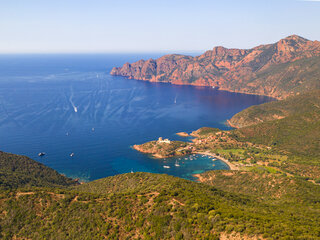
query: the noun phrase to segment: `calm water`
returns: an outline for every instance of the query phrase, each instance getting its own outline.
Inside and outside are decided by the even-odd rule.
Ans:
[[[190,132],[204,126],[216,127],[227,130],[224,121],[236,113],[249,106],[272,100],[265,97],[232,93],[205,88],[152,83],[111,76],[108,74],[113,66],[119,66],[128,61],[133,61],[143,58],[158,57],[159,53],[151,55],[6,55],[0,56],[0,150],[29,156],[71,177],[77,177],[87,181],[130,171],[143,171],[159,173],[166,173],[177,176],[192,179],[192,174],[211,169],[228,169],[224,162],[214,161],[210,157],[200,156],[194,159],[179,159],[180,167],[173,166],[178,159],[156,160],[133,150],[130,146],[163,137],[178,140],[184,139],[175,135],[176,132],[183,131]],[[41,151],[48,154],[41,158],[36,155]],[[163,165],[168,165],[172,168],[164,169]],[[69,157],[73,151],[75,157]]]

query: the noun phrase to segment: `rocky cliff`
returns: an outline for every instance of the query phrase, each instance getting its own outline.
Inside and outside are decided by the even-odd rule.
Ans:
[[[320,56],[320,41],[311,41],[296,35],[292,35],[273,44],[262,45],[249,49],[229,49],[222,47],[216,47],[199,56],[194,57],[174,54],[170,55],[166,55],[157,59],[141,60],[131,64],[127,63],[121,67],[112,69],[111,74],[123,76],[133,79],[144,80],[154,82],[169,82],[173,84],[204,86],[212,86],[217,87],[222,90],[255,94],[266,95],[281,99],[294,94],[310,90],[315,87],[320,89],[319,78],[316,73],[320,72],[320,64],[318,56]],[[311,86],[304,75],[305,73],[311,75],[315,78]],[[295,64],[298,61],[304,61],[307,59],[312,59],[307,62],[308,66]]]

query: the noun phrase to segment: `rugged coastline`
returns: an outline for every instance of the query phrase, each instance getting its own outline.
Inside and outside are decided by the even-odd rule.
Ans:
[[[207,86],[233,92],[262,95],[272,97],[276,99],[284,99],[289,96],[293,96],[302,93],[307,92],[311,89],[319,87],[318,80],[316,76],[320,73],[320,69],[318,64],[320,56],[320,41],[312,41],[296,35],[292,35],[280,40],[276,43],[257,46],[251,49],[228,49],[220,46],[208,51],[201,55],[194,57],[176,54],[166,55],[157,59],[142,60],[132,63],[127,63],[120,67],[114,67],[109,74],[123,76],[128,78],[153,82],[166,82],[179,85]]]

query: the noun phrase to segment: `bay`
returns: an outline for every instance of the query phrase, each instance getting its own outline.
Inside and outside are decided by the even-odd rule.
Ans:
[[[273,100],[267,97],[227,92],[205,87],[180,86],[163,83],[152,83],[108,75],[113,66],[120,66],[126,62],[159,57],[162,53],[154,54],[76,54],[28,55],[0,55],[0,150],[28,156],[47,165],[68,176],[86,181],[133,171],[140,171],[169,174],[193,180],[192,174],[213,169],[228,169],[228,165],[216,160],[214,166],[211,158],[204,156],[198,156],[191,161],[187,159],[177,167],[173,166],[177,159],[158,160],[132,150],[131,145],[139,144],[162,137],[174,140],[187,140],[174,134],[181,131],[190,132],[204,126],[230,129],[223,123],[238,112],[250,106]],[[46,152],[45,157],[39,157],[38,152]],[[164,169],[163,165],[171,165]]]

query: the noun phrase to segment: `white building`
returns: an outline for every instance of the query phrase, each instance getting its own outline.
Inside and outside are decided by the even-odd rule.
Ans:
[[[168,139],[162,139],[162,137],[159,137],[158,141],[156,142],[159,143],[166,143],[170,144],[172,142]]]

